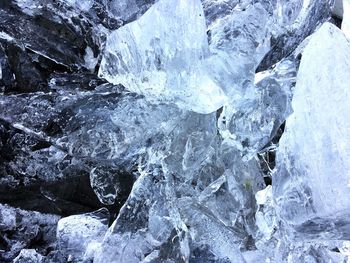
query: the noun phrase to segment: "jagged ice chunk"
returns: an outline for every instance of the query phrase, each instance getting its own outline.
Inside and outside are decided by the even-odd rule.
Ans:
[[[122,84],[129,90],[143,94],[150,98],[169,102],[173,101],[184,108],[204,113],[212,112],[221,107],[225,100],[224,95],[221,90],[207,75],[200,63],[209,53],[204,14],[200,0],[181,1],[173,0],[163,0],[156,3],[139,19],[115,31],[108,37],[105,52],[101,64],[99,75],[116,84]]]
[[[315,217],[325,218],[334,217],[340,219],[348,220],[344,213],[350,209],[350,203],[347,197],[350,193],[350,139],[349,135],[350,127],[349,116],[350,106],[349,102],[350,94],[348,83],[350,76],[350,45],[344,34],[340,30],[330,23],[325,23],[311,38],[303,53],[299,71],[292,105],[294,112],[287,121],[286,133],[282,137],[278,154],[278,171],[274,178],[274,197],[277,203],[280,216],[287,222],[295,224],[302,223]]]

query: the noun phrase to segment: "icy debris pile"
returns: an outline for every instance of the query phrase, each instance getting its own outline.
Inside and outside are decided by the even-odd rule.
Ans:
[[[335,1],[213,0],[156,0],[108,1],[103,0],[63,1],[13,0],[0,3],[0,114],[0,204],[0,231],[0,262],[95,262],[99,263],[216,262],[345,262],[350,259],[349,186],[350,142],[348,136],[350,129],[348,118],[350,45],[348,41],[348,1]]]

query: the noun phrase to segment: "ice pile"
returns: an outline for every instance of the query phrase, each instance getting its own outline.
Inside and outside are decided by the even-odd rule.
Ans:
[[[0,119],[9,124],[16,141],[21,139],[22,151],[6,163],[5,171],[21,167],[22,174],[31,174],[24,186],[50,180],[51,174],[55,174],[57,181],[71,173],[85,173],[98,202],[110,210],[119,202],[121,206],[116,215],[102,208],[94,212],[75,214],[61,218],[57,225],[57,244],[54,255],[47,256],[30,249],[23,249],[14,262],[45,262],[54,258],[58,262],[135,263],[180,262],[202,263],[211,262],[344,262],[350,259],[350,222],[349,218],[350,172],[350,92],[348,86],[350,75],[350,44],[347,38],[349,2],[344,0],[344,15],[342,23],[332,15],[333,1],[301,0],[286,1],[276,0],[209,0],[97,1],[68,1],[63,5],[71,24],[79,13],[93,25],[92,43],[102,49],[97,51],[84,44],[85,57],[77,56],[74,64],[87,69],[94,77],[84,90],[77,74],[67,78],[70,73],[51,74],[47,92],[34,92],[26,94],[8,93],[0,98]],[[41,14],[37,1],[15,1],[28,15]],[[38,141],[50,146],[35,151]],[[52,193],[40,191],[49,199],[56,201]],[[10,182],[17,182],[19,175],[15,174]],[[88,54],[94,66],[87,66]],[[5,56],[0,65],[7,65]],[[55,4],[50,2],[51,11]]]
[[[141,167],[141,175],[135,184],[131,194],[95,259],[100,262],[159,262],[168,260],[192,262],[207,260],[237,262],[260,260],[297,260],[298,253],[305,247],[308,259],[322,254],[325,259],[340,260],[343,256],[332,252],[338,241],[349,238],[346,228],[347,200],[349,179],[347,173],[349,145],[346,135],[346,105],[338,111],[334,109],[334,103],[344,104],[346,100],[347,58],[348,43],[343,33],[334,26],[326,22],[307,42],[303,42],[294,53],[284,54],[284,58],[267,71],[255,73],[260,61],[270,55],[270,37],[281,38],[291,34],[296,40],[289,45],[297,47],[306,36],[310,25],[315,28],[323,23],[328,3],[294,1],[289,4],[281,2],[242,3],[203,1],[205,20],[199,1],[158,1],[138,20],[112,33],[108,38],[105,52],[101,63],[100,74],[112,83],[122,84],[132,91],[142,94],[152,103],[175,103],[183,111],[192,110],[196,120],[189,119],[174,128],[174,133],[167,136],[165,149],[149,147],[157,159]],[[282,124],[293,111],[287,120],[287,131],[277,152],[277,168],[272,170],[273,184],[263,190],[263,175],[255,154],[275,148],[273,141]],[[316,238],[325,235],[335,241],[323,243]],[[326,224],[327,229],[316,230],[311,224]],[[204,115],[222,108],[218,113],[217,125],[214,114]],[[185,123],[195,123],[199,118],[201,122],[191,128]],[[295,239],[295,246],[288,246],[287,241]],[[129,221],[133,221],[138,225],[130,228]],[[123,252],[114,248],[125,245]],[[329,129],[330,122],[338,128]],[[206,22],[208,37],[203,29]],[[173,240],[170,248],[169,240]],[[145,202],[141,209],[140,203]]]

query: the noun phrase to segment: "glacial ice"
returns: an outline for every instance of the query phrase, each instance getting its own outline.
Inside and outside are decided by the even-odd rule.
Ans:
[[[303,53],[292,103],[293,113],[287,120],[287,129],[280,142],[277,160],[278,166],[277,172],[274,176],[274,197],[276,201],[278,213],[285,222],[295,225],[303,224],[308,220],[333,218],[339,220],[344,220],[342,224],[349,224],[347,214],[350,204],[345,196],[349,195],[350,191],[349,184],[350,177],[349,170],[350,166],[349,157],[350,150],[348,113],[350,109],[348,104],[349,96],[348,81],[350,77],[349,65],[350,53],[350,45],[344,34],[340,30],[330,23],[325,23],[311,38]],[[348,236],[349,232],[337,233],[343,228],[335,229],[331,228],[329,233],[323,233],[323,235],[337,236]]]

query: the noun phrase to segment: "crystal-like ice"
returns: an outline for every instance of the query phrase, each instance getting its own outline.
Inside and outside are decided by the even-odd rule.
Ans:
[[[0,234],[2,241],[2,245],[0,249],[0,262],[39,263],[42,257],[39,253],[43,253],[47,248],[55,246],[55,233],[57,222],[59,221],[60,217],[56,215],[42,214],[38,212],[27,211],[0,204]],[[36,243],[36,251],[33,249],[28,249],[30,245]],[[38,239],[45,242],[45,244],[41,244]],[[21,197],[17,197],[19,201]]]
[[[245,11],[228,13],[226,17],[217,21],[210,29],[209,46],[203,10],[201,2],[196,0],[186,1],[162,0],[154,4],[140,19],[113,32],[108,38],[99,73],[103,77],[115,84],[121,83],[129,90],[144,94],[150,99],[168,102],[174,102],[183,108],[202,113],[209,113],[218,109],[229,100],[233,101],[239,99],[252,89],[255,69],[261,59],[267,51],[269,35],[266,26],[269,16],[261,4],[249,5]],[[247,19],[251,21],[248,25],[244,24]]]
[[[141,175],[135,183],[132,191],[128,199],[104,239],[101,249],[97,251],[94,258],[94,262],[101,263],[108,262],[113,263],[124,262],[128,263],[141,262],[150,252],[169,238],[172,227],[167,217],[168,213],[164,196],[164,183],[156,184],[161,177],[154,172],[152,176],[146,175]],[[161,220],[162,224],[155,224],[157,219]]]
[[[168,115],[180,122],[171,129],[170,133],[166,134],[163,147],[150,147],[153,152],[161,158],[149,160],[145,167],[140,167],[141,175],[136,182],[129,198],[121,210],[117,219],[111,228],[102,245],[101,250],[95,253],[95,262],[138,262],[145,260],[156,259],[161,262],[168,260],[175,260],[175,262],[186,262],[191,257],[193,251],[206,245],[219,260],[238,260],[245,262],[240,250],[248,248],[250,240],[247,236],[254,235],[254,210],[255,202],[254,195],[256,191],[261,189],[260,185],[262,179],[255,161],[244,162],[239,152],[229,147],[221,147],[217,132],[215,114],[205,115],[188,112],[183,119],[179,120],[175,115]],[[122,245],[124,250],[115,250]]]
[[[258,3],[253,5],[249,5],[244,11],[239,11],[233,12],[224,18],[217,21],[210,29],[210,37],[209,46],[212,55],[205,61],[208,68],[209,74],[222,89],[229,100],[231,104],[236,104],[245,97],[249,97],[254,91],[254,76],[256,68],[262,58],[268,50],[269,44],[269,33],[267,29],[268,15],[262,4]]]
[[[158,99],[169,102],[174,101],[183,107],[206,113],[216,111],[223,103],[224,99],[221,89],[208,77],[207,77],[199,62],[208,56],[208,42],[206,32],[205,20],[202,6],[199,0],[182,1],[172,0],[161,0],[153,5],[144,15],[137,20],[115,31],[108,37],[105,52],[101,64],[99,75],[116,84],[122,84],[129,90],[144,94],[149,98]]]
[[[291,97],[293,88],[295,84],[296,66],[292,60],[286,59],[275,65],[273,70],[264,71],[255,75],[255,83],[253,96],[249,99],[241,100],[240,103],[227,105],[223,109],[218,122],[220,132],[223,138],[237,149],[240,149],[250,156],[263,148],[275,135],[279,127],[291,112]]]
[[[350,236],[350,222],[345,211],[350,208],[346,199],[349,181],[348,173],[349,143],[345,134],[350,130],[345,114],[350,109],[344,101],[349,99],[345,84],[349,76],[349,45],[342,33],[327,23],[311,39],[303,40],[328,18],[332,1],[274,0],[85,0],[45,0],[46,6],[39,0],[5,1],[5,5],[13,7],[9,12],[0,9],[5,22],[1,26],[0,38],[7,43],[20,40],[30,52],[17,47],[11,55],[28,54],[27,64],[42,67],[42,57],[63,67],[81,66],[86,69],[73,73],[53,72],[46,92],[0,95],[0,128],[7,126],[15,135],[0,132],[0,159],[12,141],[15,145],[16,157],[6,156],[5,165],[0,166],[0,181],[24,182],[24,187],[66,176],[90,175],[90,184],[100,202],[114,209],[119,203],[123,204],[115,221],[109,229],[106,209],[91,213],[66,217],[59,221],[57,232],[57,250],[67,261],[107,263],[166,262],[217,263],[240,262],[341,262],[348,254],[348,244],[342,241]],[[276,169],[268,164],[268,173],[273,175],[273,186],[265,186],[259,156],[267,150],[274,164],[274,152],[286,118],[291,114],[291,101],[295,90],[294,113],[287,123],[287,131],[282,139]],[[18,217],[7,209],[0,209],[0,234],[13,231],[17,226]],[[0,87],[12,82],[12,73],[8,66],[8,57],[0,45]],[[17,259],[31,260],[41,256],[33,251],[23,250]],[[35,240],[40,228],[35,225],[24,232],[28,240]],[[92,77],[102,58],[99,75],[118,85],[102,84],[104,80]],[[5,256],[13,258],[25,247],[24,242]],[[49,28],[38,26],[33,17],[42,17]],[[57,204],[50,192],[41,188],[41,194]],[[22,12],[25,22],[17,23],[17,14]],[[296,88],[295,81],[301,55],[302,60]],[[132,191],[124,204],[128,190],[132,186]],[[62,35],[67,38],[56,46]],[[319,240],[324,237],[337,240]]]
[[[338,17],[341,18],[343,17],[343,1],[345,0],[334,0],[334,5],[332,11],[333,14]]]
[[[117,19],[120,19],[126,22],[130,22],[131,20],[136,19],[139,15],[143,13],[153,4],[158,0],[145,0],[141,1],[137,0],[119,0],[117,1],[109,1],[108,5],[108,11],[112,13]]]
[[[344,220],[344,225],[348,224],[347,218],[345,214],[350,208],[349,200],[345,197],[350,194],[349,182],[350,178],[349,172],[350,168],[350,146],[348,113],[350,109],[348,101],[350,97],[348,82],[350,75],[350,44],[342,32],[332,24],[326,22],[311,38],[303,53],[294,94],[292,105],[294,112],[287,120],[286,131],[281,140],[278,155],[278,172],[273,176],[274,196],[277,203],[278,212],[282,219],[291,224],[299,224],[316,217],[323,218],[331,217],[335,220]],[[330,229],[331,236],[343,229]],[[341,235],[349,235],[348,230]]]
[[[299,0],[299,4],[298,1],[278,1],[279,10],[284,10],[293,17],[298,13],[297,17],[292,19],[284,17],[280,17],[279,20],[287,20],[286,23],[278,25],[273,35],[271,43],[271,47],[269,51],[261,62],[258,68],[259,71],[268,69],[279,61],[288,56],[295,50],[304,39],[310,35],[324,22],[328,20],[331,15],[331,11],[334,0],[325,0],[321,1],[317,0]],[[275,28],[272,22],[269,27]],[[289,24],[288,20],[295,21]]]

